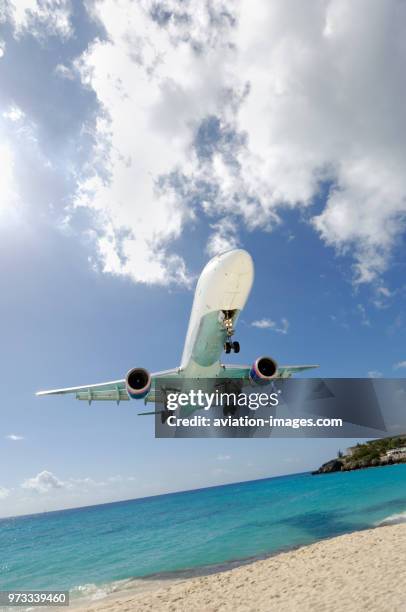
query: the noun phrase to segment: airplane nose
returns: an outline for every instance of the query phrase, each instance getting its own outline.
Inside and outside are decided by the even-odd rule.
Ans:
[[[202,272],[197,285],[196,292],[197,299],[204,299],[203,311],[230,310],[241,310],[244,306],[250,292],[253,283],[254,275],[254,267],[252,259],[249,253],[242,249],[233,249],[217,255],[210,260]]]
[[[235,249],[219,255],[219,264],[224,272],[236,273],[241,274],[253,274],[253,261],[251,255],[246,251],[242,249]]]

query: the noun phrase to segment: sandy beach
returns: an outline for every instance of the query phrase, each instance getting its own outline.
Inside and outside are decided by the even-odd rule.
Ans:
[[[79,609],[97,612],[150,611],[220,611],[244,611],[260,612],[296,610],[307,611],[377,611],[406,612],[406,524],[396,524],[344,535],[307,546],[219,573],[174,581],[144,581],[143,589],[129,587],[99,601],[82,605]]]

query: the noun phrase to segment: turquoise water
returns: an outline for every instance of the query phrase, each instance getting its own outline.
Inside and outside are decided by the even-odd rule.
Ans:
[[[272,553],[343,533],[370,527],[387,520],[395,522],[406,520],[406,464],[395,466],[318,476],[304,474],[268,479],[117,503],[23,517],[0,520],[0,588],[51,589],[64,589],[90,584],[103,584],[122,579],[203,566]]]

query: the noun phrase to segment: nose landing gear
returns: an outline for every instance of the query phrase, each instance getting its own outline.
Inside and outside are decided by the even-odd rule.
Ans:
[[[232,337],[234,333],[234,329],[233,325],[236,311],[230,310],[225,310],[221,312],[220,319],[224,329],[226,330],[227,340],[224,345],[224,349],[227,355],[232,351],[239,354],[240,348],[240,344],[236,341],[231,341],[231,337]]]

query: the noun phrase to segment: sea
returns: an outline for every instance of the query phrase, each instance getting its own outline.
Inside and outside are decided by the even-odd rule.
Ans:
[[[348,472],[318,475],[303,473],[87,507],[5,519],[0,520],[0,589],[69,589],[73,597],[95,593],[99,597],[114,590],[113,585],[129,579],[175,577],[187,572],[203,573],[260,558],[337,535],[387,524],[406,522],[406,464]]]

